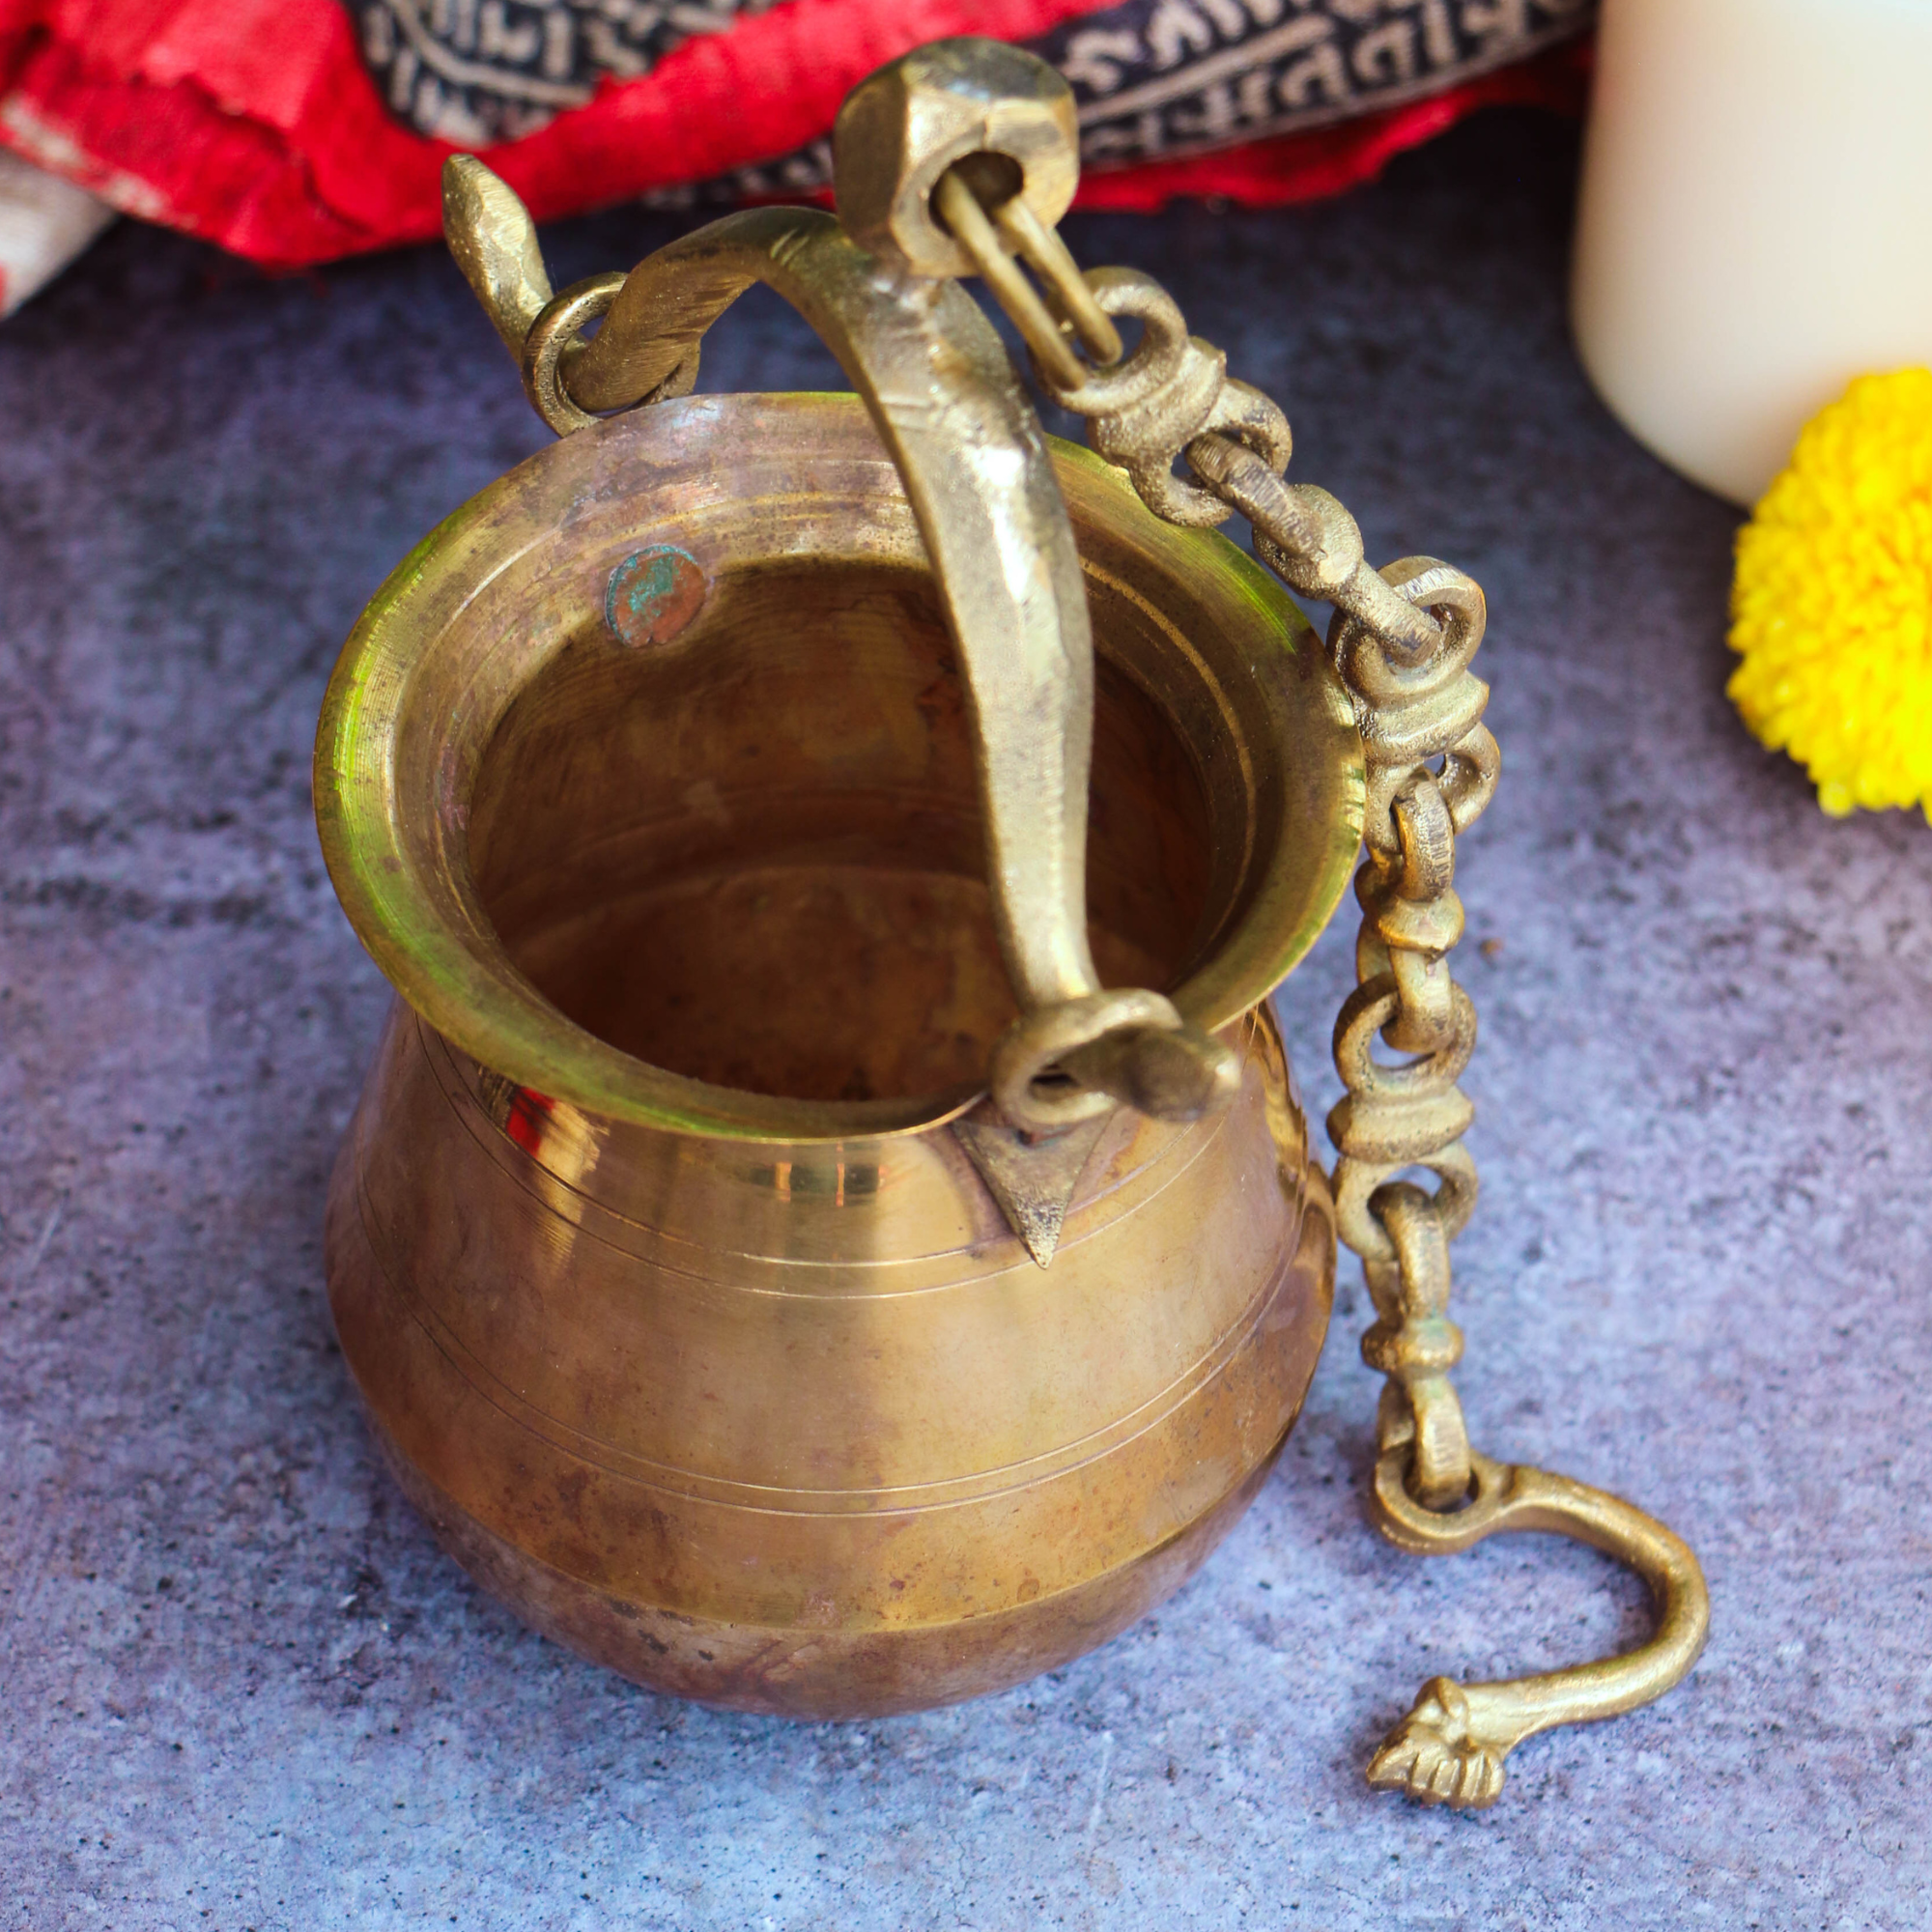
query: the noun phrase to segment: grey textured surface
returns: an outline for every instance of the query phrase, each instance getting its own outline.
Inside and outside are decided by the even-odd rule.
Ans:
[[[1080,253],[1151,268],[1296,422],[1295,473],[1341,493],[1381,557],[1427,548],[1482,579],[1495,617],[1483,656],[1508,776],[1462,872],[1484,1037],[1472,1075],[1486,1197],[1459,1255],[1466,1403],[1487,1447],[1624,1487],[1695,1542],[1717,1601],[1713,1642],[1688,1687],[1653,1712],[1524,1747],[1500,1807],[1473,1819],[1420,1811],[1364,1789],[1364,1756],[1428,1674],[1511,1671],[1601,1650],[1643,1628],[1638,1591],[1595,1556],[1538,1537],[1425,1566],[1379,1546],[1360,1516],[1375,1386],[1353,1355],[1363,1312],[1353,1271],[1306,1416],[1264,1496],[1200,1578],[1151,1621],[1076,1666],[980,1705],[882,1723],[801,1728],[659,1702],[530,1637],[442,1560],[373,1460],[327,1324],[317,1241],[325,1175],[386,999],[334,907],[309,824],[309,739],[325,674],[359,605],[417,533],[543,438],[452,269],[428,250],[270,285],[178,241],[128,227],[0,333],[0,910],[5,916],[0,1207],[0,1922],[26,1927],[1908,1927],[1931,1924],[1928,1379],[1932,1379],[1932,832],[1903,815],[1826,822],[1798,774],[1747,740],[1721,696],[1730,513],[1653,465],[1593,403],[1566,347],[1560,299],[1575,136],[1535,117],[1496,115],[1399,164],[1380,186],[1308,212],[1076,223]],[[803,328],[770,306],[726,327],[707,363],[712,387],[829,384]],[[1293,1052],[1317,1110],[1333,1095],[1324,1037],[1350,963],[1338,929],[1282,996]],[[557,231],[558,281],[630,258],[670,229],[622,213]]]

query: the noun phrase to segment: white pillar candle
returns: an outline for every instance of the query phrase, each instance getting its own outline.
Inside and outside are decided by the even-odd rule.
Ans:
[[[1753,502],[1784,464],[1802,423],[1858,374],[1932,362],[1932,0],[1604,0],[1575,259],[1572,318],[1584,365],[1610,408],[1641,441],[1691,478],[1739,502]]]

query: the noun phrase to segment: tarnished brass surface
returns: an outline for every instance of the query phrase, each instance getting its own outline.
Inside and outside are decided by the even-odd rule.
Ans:
[[[456,262],[514,357],[521,362],[526,337],[554,294],[536,232],[516,193],[472,155],[452,155],[442,172],[444,232]]]
[[[931,198],[943,176],[959,165],[988,164],[1005,199],[1017,199],[1044,224],[1056,224],[1072,201],[1078,179],[1078,117],[1070,86],[1053,68],[1017,48],[976,38],[928,43],[876,71],[853,89],[838,115],[833,137],[839,214],[848,232],[869,253],[925,278],[974,273],[973,259],[932,213]]]
[[[1375,1477],[1376,1517],[1385,1536],[1417,1555],[1458,1553],[1500,1531],[1547,1531],[1582,1541],[1634,1569],[1651,1589],[1658,1621],[1651,1638],[1629,1653],[1518,1680],[1463,1686],[1445,1676],[1432,1679],[1370,1763],[1369,1781],[1430,1802],[1475,1809],[1493,1803],[1504,1786],[1504,1758],[1522,1740],[1549,1727],[1618,1716],[1655,1700],[1681,1681],[1702,1652],[1710,1621],[1709,1596],[1698,1561],[1679,1536],[1623,1499],[1567,1477],[1523,1465],[1505,1465],[1471,1450],[1469,1492],[1463,1508],[1448,1513],[1421,1504],[1408,1491],[1409,1453],[1400,1444],[1380,1458]]]
[[[589,1656],[655,1688],[735,1707],[814,1717],[875,1714],[949,1701],[1022,1680],[1105,1639],[1178,1586],[1242,1511],[1293,1419],[1321,1348],[1332,1286],[1333,1230],[1271,1024],[1236,1022],[1243,1092],[1222,1116],[1179,1127],[1119,1110],[1089,1164],[1051,1271],[1035,1267],[949,1132],[788,1145],[703,1139],[592,1117],[494,1079],[399,1007],[337,1170],[327,1230],[332,1306],[346,1357],[396,1467],[450,1549],[534,1623]]]

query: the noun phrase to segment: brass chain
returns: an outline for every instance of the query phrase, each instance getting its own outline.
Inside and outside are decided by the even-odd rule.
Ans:
[[[1363,1360],[1384,1378],[1378,1426],[1377,1526],[1417,1554],[1458,1551],[1500,1529],[1541,1528],[1581,1538],[1634,1565],[1650,1582],[1661,1612],[1654,1638],[1629,1655],[1527,1679],[1467,1687],[1435,1678],[1374,1758],[1369,1779],[1431,1802],[1483,1806],[1500,1795],[1506,1752],[1535,1730],[1629,1710],[1669,1690],[1694,1662],[1708,1623],[1708,1602],[1694,1554],[1665,1527],[1618,1498],[1551,1473],[1498,1463],[1472,1449],[1450,1372],[1463,1355],[1463,1334],[1448,1318],[1451,1239],[1468,1223],[1478,1191],[1475,1165],[1463,1141],[1474,1109],[1457,1084],[1476,1043],[1475,1009],[1447,963],[1465,923],[1454,883],[1456,839],[1486,809],[1499,777],[1499,748],[1483,721],[1489,688],[1468,669],[1487,621],[1481,588],[1454,566],[1423,556],[1371,568],[1355,520],[1327,491],[1284,480],[1293,441],[1285,413],[1263,392],[1227,375],[1225,354],[1188,332],[1178,304],[1147,274],[1115,267],[1081,272],[1055,230],[970,203],[975,184],[956,170],[933,199],[1026,342],[1043,389],[1087,423],[1094,450],[1124,470],[1149,509],[1177,526],[1213,526],[1238,510],[1253,526],[1256,554],[1293,589],[1335,607],[1326,645],[1355,707],[1366,760],[1365,859],[1358,872],[1357,984],[1338,1014],[1332,1055],[1347,1093],[1327,1120],[1338,1157],[1332,1179],[1340,1238],[1361,1258],[1377,1319],[1362,1340]],[[1130,354],[1099,312],[1142,325]],[[1392,1066],[1373,1057],[1376,1037],[1409,1060]],[[1398,1177],[1418,1167],[1435,1175],[1435,1192]]]
[[[1177,303],[1150,276],[1125,269],[1080,272],[1055,234],[1056,249],[1022,245],[1046,296],[1009,304],[1043,385],[1062,407],[1088,419],[1094,449],[1123,469],[1151,511],[1174,524],[1200,527],[1241,511],[1255,528],[1257,554],[1293,588],[1335,603],[1328,648],[1355,705],[1367,764],[1366,858],[1355,883],[1363,919],[1356,949],[1358,985],[1339,1014],[1332,1052],[1348,1095],[1329,1115],[1339,1235],[1361,1259],[1378,1319],[1362,1341],[1364,1361],[1385,1377],[1378,1447],[1411,1450],[1410,1490],[1427,1508],[1454,1508],[1470,1494],[1471,1456],[1459,1400],[1447,1374],[1462,1356],[1462,1334],[1445,1316],[1451,1282],[1447,1243],[1467,1222],[1477,1194],[1476,1169],[1462,1140],[1474,1110],[1456,1083],[1475,1044],[1475,1010],[1446,963],[1464,924],[1453,884],[1456,838],[1487,806],[1500,771],[1497,745],[1482,721],[1489,689],[1467,669],[1485,629],[1484,597],[1472,579],[1435,558],[1409,558],[1373,572],[1355,521],[1328,492],[1284,481],[1293,440],[1285,414],[1265,394],[1227,375],[1225,355],[1188,332]],[[1103,369],[1085,369],[1074,355],[1076,303],[1067,277],[1109,318],[1127,316],[1143,325],[1136,349]],[[1393,1068],[1373,1059],[1375,1035],[1416,1060]],[[999,297],[1019,271],[1003,253],[986,280]],[[1435,1195],[1394,1177],[1417,1166],[1438,1177]],[[968,243],[977,257],[994,244],[994,223],[986,220]],[[949,211],[969,196],[954,177]],[[1174,475],[1176,458],[1185,458],[1191,480]]]

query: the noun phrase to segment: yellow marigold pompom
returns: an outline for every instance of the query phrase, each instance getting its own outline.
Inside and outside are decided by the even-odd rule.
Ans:
[[[1828,814],[1918,804],[1932,819],[1932,369],[1917,368],[1861,378],[1804,428],[1788,468],[1775,481],[1737,539],[1730,644],[1743,658],[1726,690],[1755,736],[1804,764]]]

